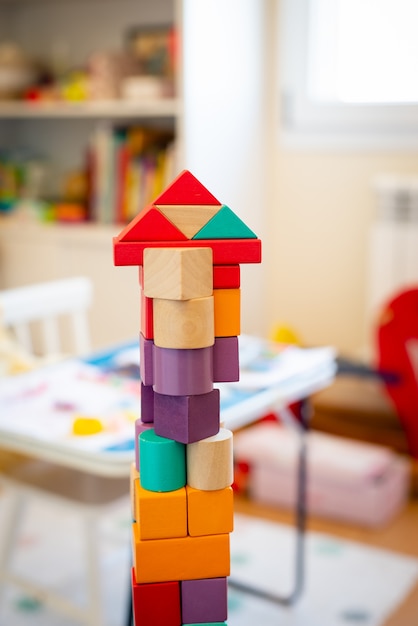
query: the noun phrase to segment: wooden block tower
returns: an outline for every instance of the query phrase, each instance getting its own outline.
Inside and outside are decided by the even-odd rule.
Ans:
[[[237,381],[239,376],[238,337],[240,330],[240,263],[257,263],[261,261],[261,242],[230,208],[221,203],[186,169],[114,239],[114,265],[139,265],[141,304],[140,336],[141,418],[136,421],[136,459],[132,466],[131,488],[133,520],[133,544],[132,592],[135,626],[176,626],[199,624],[225,624],[227,617],[227,580],[230,570],[229,535],[233,528],[233,461],[232,432],[220,426],[220,397],[214,383]]]

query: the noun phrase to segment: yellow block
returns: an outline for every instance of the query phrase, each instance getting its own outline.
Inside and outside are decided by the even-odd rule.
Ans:
[[[220,337],[238,336],[240,333],[240,289],[216,289],[213,291],[214,299],[214,314],[215,336]]]
[[[202,536],[207,535],[229,533],[233,531],[233,491],[231,487],[213,491],[203,491],[186,485],[187,497],[188,525],[188,532],[190,536]]]
[[[80,436],[87,436],[96,434],[102,432],[104,428],[102,423],[99,418],[92,417],[88,416],[76,416],[73,423],[72,428],[72,434]]]
[[[149,540],[145,541],[140,539],[138,523],[133,523],[133,560],[136,582],[141,583],[189,580],[207,578],[225,577],[230,575],[230,559],[229,534],[212,535],[201,537],[191,537]]]
[[[187,537],[187,500],[185,487],[169,492],[155,492],[149,491],[143,488],[139,480],[135,484],[135,519],[138,523],[138,533],[141,540],[147,540],[180,537]]]

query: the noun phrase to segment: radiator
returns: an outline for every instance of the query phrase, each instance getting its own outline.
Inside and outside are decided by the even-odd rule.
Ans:
[[[375,326],[377,318],[384,304],[393,296],[402,289],[418,285],[418,178],[405,178],[390,176],[384,176],[377,179],[374,183],[374,188],[376,203],[376,216],[371,228],[369,252],[369,276],[367,282],[367,318],[370,325]]]

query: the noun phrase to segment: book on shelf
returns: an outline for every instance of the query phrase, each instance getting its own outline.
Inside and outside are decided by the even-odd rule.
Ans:
[[[169,132],[136,126],[114,128],[108,125],[102,125],[95,132],[90,143],[89,158],[90,191],[89,196],[89,220],[101,223],[127,223],[145,206],[155,198],[175,175],[174,157],[175,149],[173,134]]]

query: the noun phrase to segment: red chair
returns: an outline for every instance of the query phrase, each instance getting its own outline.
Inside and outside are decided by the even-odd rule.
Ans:
[[[418,286],[401,292],[391,299],[384,308],[377,327],[377,353],[378,361],[377,366],[379,371],[392,374],[384,379],[386,389],[405,431],[411,456],[418,459]]]

